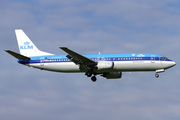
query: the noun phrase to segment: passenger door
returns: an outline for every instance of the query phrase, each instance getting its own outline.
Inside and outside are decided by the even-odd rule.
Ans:
[[[44,59],[40,59],[40,65],[43,66],[44,66]]]
[[[155,55],[151,55],[151,63],[155,63]]]

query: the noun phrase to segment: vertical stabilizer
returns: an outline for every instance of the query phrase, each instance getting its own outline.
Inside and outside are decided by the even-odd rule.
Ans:
[[[28,57],[31,56],[38,56],[49,55],[53,55],[51,54],[46,52],[40,51],[28,37],[23,31],[24,30],[18,29],[16,30],[15,31],[15,32],[17,39],[18,44],[20,53],[21,55],[28,56]]]

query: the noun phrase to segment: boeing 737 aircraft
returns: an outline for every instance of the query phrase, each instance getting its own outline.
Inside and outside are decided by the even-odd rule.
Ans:
[[[96,75],[101,75],[101,76],[106,78],[107,79],[117,79],[122,77],[122,72],[126,72],[147,71],[155,71],[155,77],[157,78],[159,77],[158,73],[163,72],[167,69],[172,67],[176,65],[176,63],[166,57],[160,55],[154,54],[139,53],[121,54],[92,54],[82,55],[69,49],[66,47],[60,47],[60,50],[61,49],[67,53],[67,55],[55,55],[50,53],[44,52],[39,50],[28,37],[21,29],[16,29],[15,32],[20,52],[20,54],[12,51],[10,50],[4,50],[7,52],[16,58],[17,58],[18,63],[28,66],[32,68],[39,68],[37,69],[52,71],[56,72],[75,73],[79,73],[77,72],[85,73],[86,77],[91,77],[91,79],[94,83],[97,80]]]

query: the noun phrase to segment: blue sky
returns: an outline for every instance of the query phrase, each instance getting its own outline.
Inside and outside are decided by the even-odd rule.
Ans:
[[[37,120],[42,119],[46,120],[69,119],[87,120],[112,119],[116,120],[123,119],[133,120],[136,119],[142,120],[159,119],[168,120],[170,119],[179,120],[180,102],[179,59],[180,17],[180,4],[179,0],[95,0],[65,0],[38,0],[34,1],[14,0],[8,0],[4,1],[0,1],[0,14],[1,18],[0,23],[0,38],[1,42],[0,47],[1,62],[0,77],[0,113],[1,119],[25,120]],[[19,53],[14,30],[19,28],[24,30],[25,32],[35,44],[41,50],[56,54],[66,54],[57,47],[62,46],[66,46],[73,50],[83,54],[112,53],[128,53],[137,52],[161,54],[176,61],[177,65],[161,74],[157,80],[154,76],[155,72],[123,73],[122,79],[116,80],[107,80],[98,76],[98,81],[94,83],[83,74],[74,74],[56,73],[32,69],[25,66],[19,65],[13,57],[3,51],[5,49],[11,49]]]

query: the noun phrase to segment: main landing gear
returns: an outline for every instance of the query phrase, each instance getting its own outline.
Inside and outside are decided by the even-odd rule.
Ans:
[[[93,82],[96,82],[97,79],[96,76],[92,76],[91,79]]]
[[[91,77],[92,75],[92,73],[90,72],[88,72],[86,73],[87,77]]]
[[[92,76],[92,72],[88,71],[85,75],[87,75],[87,77],[91,77],[91,79],[93,82],[96,82],[97,78],[96,77],[95,74]],[[91,76],[92,76],[92,77]]]

